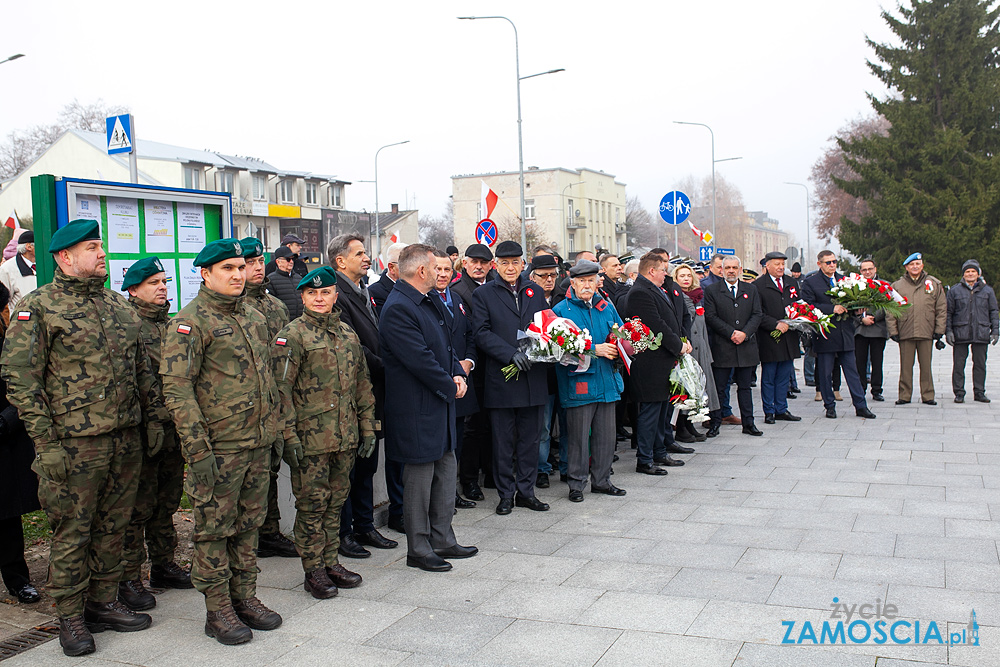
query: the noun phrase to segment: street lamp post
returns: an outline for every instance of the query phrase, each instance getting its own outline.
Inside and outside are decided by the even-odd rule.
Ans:
[[[784,184],[799,186],[804,188],[806,195],[806,257],[812,257],[811,248],[811,228],[809,212],[810,207],[809,204],[809,189],[805,184],[797,182],[784,182]]]
[[[20,58],[24,57],[24,54],[15,54],[3,60],[0,60],[0,64],[16,60]]]
[[[517,84],[517,117],[518,139],[519,165],[520,212],[521,224],[521,248],[526,251],[525,196],[522,130],[521,101],[520,84],[521,80],[548,74],[565,71],[561,68],[522,77],[519,73],[519,50],[517,30],[515,24],[508,18],[504,16],[462,16],[457,18],[461,20],[478,20],[499,19],[507,21],[513,27],[515,40],[515,57]]]
[[[381,241],[379,221],[378,188],[378,153],[385,148],[404,144],[410,141],[405,139],[404,141],[397,142],[382,146],[376,151],[375,158],[375,176],[374,180],[375,188],[375,223],[376,245],[376,258],[380,256],[381,252]]]
[[[714,133],[709,125],[703,123],[679,121],[672,121],[677,124],[702,126],[709,130],[711,137],[712,176],[712,187],[713,191],[712,206],[712,235],[715,236],[716,222],[716,192],[715,165],[716,161],[714,155]]]

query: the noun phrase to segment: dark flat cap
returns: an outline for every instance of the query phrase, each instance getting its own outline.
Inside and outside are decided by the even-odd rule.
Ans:
[[[17,244],[28,244],[34,242],[34,235],[32,230],[26,230],[18,237]]]
[[[531,269],[533,270],[547,268],[558,268],[558,260],[552,255],[546,254],[542,254],[533,258],[531,262]]]
[[[91,240],[100,240],[100,222],[93,220],[78,219],[70,222],[56,231],[50,239],[49,248],[49,253],[55,253],[73,246],[81,242]]]
[[[785,254],[779,251],[771,251],[764,256],[764,262],[772,260],[787,260],[788,258]]]
[[[569,275],[571,278],[582,277],[592,275],[596,275],[600,270],[599,264],[588,260],[578,260],[569,271]]]
[[[276,258],[293,259],[298,258],[298,254],[293,252],[288,246],[283,245],[277,248],[273,254],[273,257]]]
[[[159,258],[155,256],[151,256],[139,260],[130,265],[125,273],[121,290],[125,291],[130,287],[140,284],[152,276],[165,271],[164,267]]]
[[[290,243],[294,243],[305,244],[305,240],[301,238],[294,234],[289,233],[285,235],[281,240],[280,245],[286,245]]]
[[[494,257],[489,247],[483,244],[476,243],[468,246],[465,252],[465,257],[478,259],[486,261],[492,261]]]
[[[523,257],[523,250],[520,244],[514,241],[502,241],[497,247],[495,254],[497,258]]]

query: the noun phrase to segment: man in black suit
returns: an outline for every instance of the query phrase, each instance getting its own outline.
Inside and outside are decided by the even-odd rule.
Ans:
[[[633,422],[637,446],[637,472],[650,475],[666,475],[667,471],[656,465],[679,466],[685,463],[670,457],[669,452],[690,453],[694,450],[674,443],[670,422],[673,406],[670,402],[671,392],[668,378],[677,358],[692,351],[691,343],[680,341],[683,334],[679,320],[672,304],[661,288],[667,273],[667,266],[661,255],[651,252],[640,258],[639,274],[628,295],[624,318],[638,317],[655,334],[662,334],[661,346],[655,350],[648,350],[634,357],[629,375],[629,388],[633,402],[638,405],[637,420]]]
[[[761,304],[762,316],[758,334],[758,344],[761,363],[761,399],[765,415],[765,424],[775,424],[776,420],[791,421],[801,421],[800,417],[790,414],[787,402],[791,377],[794,372],[794,360],[799,355],[799,334],[781,320],[787,318],[786,307],[796,300],[792,295],[795,289],[791,278],[784,275],[786,257],[783,253],[775,251],[767,254],[764,259],[765,273],[755,281]],[[770,335],[772,331],[781,332],[780,338],[776,340]]]
[[[386,378],[379,347],[378,322],[372,299],[361,282],[371,263],[364,246],[364,236],[352,234],[345,234],[333,238],[328,247],[328,256],[338,275],[336,286],[338,295],[336,306],[340,311],[341,320],[357,334],[365,356],[371,378],[375,400],[375,418],[384,424],[384,406]],[[378,448],[371,457],[357,459],[351,473],[351,489],[342,509],[340,555],[351,558],[366,558],[371,554],[363,545],[386,549],[396,547],[398,543],[381,535],[374,525],[374,500],[373,478],[378,468]],[[389,468],[398,472],[400,480],[396,488],[390,488],[390,518],[395,513],[400,529],[402,525],[402,498],[401,465],[386,463],[387,486],[390,477]]]
[[[742,267],[739,258],[728,255],[723,261],[722,269],[724,280],[714,283],[704,290],[704,303],[706,323],[710,333],[710,345],[713,356],[712,370],[721,401],[723,394],[727,394],[731,374],[738,387],[738,402],[741,414],[742,433],[758,437],[763,434],[754,424],[751,384],[754,371],[759,362],[757,335],[762,316],[759,294],[754,284],[741,281]],[[722,418],[721,410],[710,413],[710,427],[707,435],[713,437],[719,433]]]
[[[398,265],[398,259],[401,252],[407,244],[398,242],[389,246],[386,252],[387,263],[386,268],[381,275],[379,280],[369,286],[369,293],[375,304],[375,312],[376,316],[380,316],[382,307],[399,276]]]
[[[801,284],[802,299],[824,313],[835,316],[835,325],[826,338],[815,336],[811,344],[816,354],[816,382],[822,396],[827,418],[837,418],[832,380],[834,361],[838,362],[851,394],[857,417],[872,419],[876,417],[868,408],[857,367],[855,355],[855,320],[841,304],[834,305],[827,292],[844,276],[836,271],[837,261],[836,256],[831,250],[823,250],[817,255],[819,270],[805,278]]]
[[[473,319],[477,342],[485,368],[485,406],[489,408],[493,435],[493,474],[500,500],[496,512],[501,515],[510,514],[514,505],[544,512],[550,507],[536,498],[534,492],[538,459],[538,443],[543,407],[547,397],[546,366],[532,363],[518,345],[518,334],[532,322],[535,313],[547,308],[541,287],[520,275],[525,265],[522,247],[514,241],[504,241],[498,245],[496,255],[498,277],[472,294]],[[506,382],[502,368],[514,363],[520,372],[518,376]]]
[[[386,389],[386,404],[393,418],[386,423],[386,458],[404,464],[405,521],[407,528],[407,565],[436,573],[453,569],[445,558],[465,558],[477,555],[477,547],[458,545],[452,526],[457,465],[454,454],[456,442],[456,403],[467,391],[466,374],[454,351],[446,307],[434,291],[437,274],[434,247],[422,244],[406,246],[398,257],[399,278],[384,305],[380,340],[386,372],[393,378]]]
[[[661,289],[673,306],[674,311],[677,315],[680,326],[682,331],[679,335],[690,338],[693,324],[693,318],[687,309],[684,300],[684,295],[680,289],[674,282],[671,276],[672,268],[669,266],[670,256],[668,251],[662,248],[655,248],[649,252],[660,256],[666,264],[666,274]]]

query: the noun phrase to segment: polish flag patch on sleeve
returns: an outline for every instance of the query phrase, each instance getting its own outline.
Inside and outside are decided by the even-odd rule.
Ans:
[[[30,320],[31,315],[31,311],[19,311],[17,317],[18,321],[26,321]]]
[[[180,334],[189,335],[192,330],[192,326],[185,324],[179,324],[176,331]]]
[[[287,338],[278,337],[275,341],[276,345],[281,346],[286,346],[287,342]]]

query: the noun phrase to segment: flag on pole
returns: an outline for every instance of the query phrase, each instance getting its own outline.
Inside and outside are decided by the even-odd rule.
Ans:
[[[499,200],[499,196],[482,180],[481,209],[480,214],[482,219],[491,219],[492,214]]]
[[[4,226],[13,230],[15,230],[21,227],[19,220],[16,213],[16,208],[11,214],[5,221]]]
[[[378,258],[379,271],[385,270],[387,264],[384,260],[381,254]],[[394,231],[389,238],[389,246],[390,246],[398,242],[398,234]]]
[[[714,238],[710,231],[703,231],[697,228],[689,219],[688,222],[690,228],[693,234],[699,238],[699,240],[706,244],[711,244],[712,239]]]

